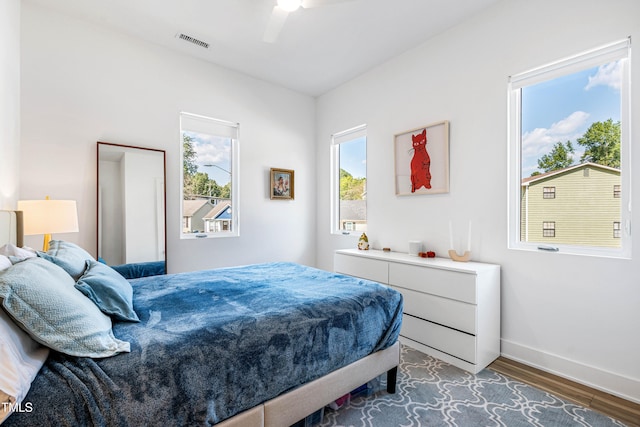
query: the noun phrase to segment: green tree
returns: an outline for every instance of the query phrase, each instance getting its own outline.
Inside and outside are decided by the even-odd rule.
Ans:
[[[348,172],[341,168],[340,171],[340,200],[362,200],[365,192],[366,178],[355,178]]]
[[[571,166],[573,163],[572,155],[576,152],[570,140],[565,143],[558,142],[554,145],[550,153],[544,155],[537,161],[538,165],[538,168],[546,172],[565,168]]]
[[[620,168],[620,121],[614,123],[611,118],[603,122],[594,122],[585,133],[582,137],[577,139],[577,143],[585,148],[585,152],[581,157],[581,162],[591,162],[615,168]]]
[[[197,172],[193,177],[192,183],[193,183],[192,189],[194,194],[200,196],[219,197],[221,191],[220,187],[215,180],[210,179],[207,173]]]
[[[197,163],[196,165],[197,154],[193,146],[193,138],[183,133],[183,198],[186,200],[192,199],[192,195],[196,194],[194,187],[194,177],[197,171]]]
[[[192,176],[196,174],[198,168],[196,163],[197,155],[193,145],[194,139],[186,134],[183,134],[183,164],[184,174]]]
[[[228,182],[228,183],[221,187],[218,188],[220,188],[220,192],[219,197],[229,199],[231,198],[231,182]]]

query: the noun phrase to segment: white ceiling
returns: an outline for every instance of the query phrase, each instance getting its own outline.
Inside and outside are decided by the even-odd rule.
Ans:
[[[289,14],[276,44],[262,42],[262,36],[277,0],[24,0],[101,25],[105,25],[146,40],[303,93],[315,96],[320,95],[461,22],[499,0],[352,0],[310,9],[300,9]],[[205,49],[176,38],[177,33],[183,33],[209,43],[209,49]]]

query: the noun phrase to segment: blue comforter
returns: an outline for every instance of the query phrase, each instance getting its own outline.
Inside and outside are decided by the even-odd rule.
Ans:
[[[6,426],[63,425],[75,426],[92,425],[125,426],[160,425],[211,425],[395,343],[400,330],[402,311],[402,296],[390,288],[371,282],[290,263],[272,263],[249,266],[142,278],[131,281],[134,289],[134,306],[141,323],[115,323],[113,329],[116,337],[131,342],[131,352],[104,359],[77,358],[53,352],[35,380],[23,404],[30,402],[32,410],[15,413],[6,420]]]

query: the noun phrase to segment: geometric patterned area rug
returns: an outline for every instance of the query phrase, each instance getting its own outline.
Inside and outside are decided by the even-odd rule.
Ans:
[[[350,403],[337,410],[325,408],[323,421],[318,426],[392,427],[408,426],[503,426],[507,427],[532,426],[548,427],[565,426],[588,426],[592,427],[625,426],[621,422],[576,404],[563,400],[536,388],[514,380],[488,369],[474,375],[402,344],[401,351],[401,362],[398,373],[396,394],[387,394],[384,374],[378,381],[378,385],[369,396],[353,398]]]

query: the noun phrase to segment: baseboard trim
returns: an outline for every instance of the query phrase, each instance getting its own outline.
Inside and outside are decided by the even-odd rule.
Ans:
[[[501,356],[567,379],[636,403],[640,403],[640,380],[626,377],[595,367],[587,365],[549,353],[544,352],[509,340],[501,339]]]

